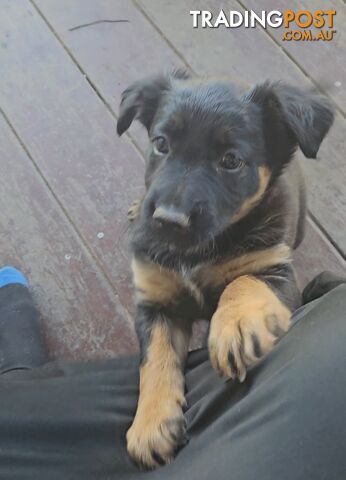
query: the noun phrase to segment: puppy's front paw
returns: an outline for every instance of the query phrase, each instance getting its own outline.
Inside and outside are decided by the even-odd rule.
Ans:
[[[141,200],[135,200],[131,205],[128,210],[127,215],[129,221],[132,222],[137,218],[141,204]]]
[[[245,380],[247,367],[257,362],[261,356],[270,351],[278,337],[289,329],[291,314],[266,284],[252,277],[244,276],[237,279],[226,288],[220,299],[219,305],[212,318],[208,343],[210,359],[213,366],[219,374],[233,379],[237,378],[241,381]]]
[[[161,400],[165,403],[159,408],[151,406],[145,407],[138,410],[133,423],[126,435],[127,441],[127,449],[129,454],[140,467],[144,469],[152,469],[170,462],[173,458],[178,447],[186,443],[186,425],[181,405],[171,400]]]

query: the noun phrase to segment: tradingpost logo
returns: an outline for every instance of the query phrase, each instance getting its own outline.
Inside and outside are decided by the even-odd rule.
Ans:
[[[232,10],[226,12],[221,9],[217,14],[207,10],[191,10],[192,22],[193,28],[217,28],[221,27],[232,28],[255,28],[259,25],[265,29],[270,28],[283,28],[282,40],[287,41],[331,41],[336,33],[334,26],[334,18],[336,14],[336,10],[303,10],[295,11],[291,10],[279,11],[275,10],[269,11],[263,10],[257,13],[252,10],[247,10],[243,12]]]

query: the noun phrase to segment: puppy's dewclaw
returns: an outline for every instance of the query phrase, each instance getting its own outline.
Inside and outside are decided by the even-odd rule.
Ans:
[[[140,200],[135,200],[131,205],[128,210],[127,215],[129,221],[131,222],[135,220],[138,217],[140,208],[141,202]]]

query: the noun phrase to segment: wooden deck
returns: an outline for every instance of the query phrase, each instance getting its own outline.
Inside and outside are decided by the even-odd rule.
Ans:
[[[310,214],[306,239],[295,256],[301,286],[323,269],[346,273],[346,214],[345,112],[346,106],[345,37],[346,11],[343,0],[304,1],[304,9],[335,8],[337,34],[333,42],[303,43],[281,42],[280,36],[261,29],[192,29],[191,9],[274,9],[287,8],[284,0],[275,1],[155,0],[0,0],[0,199],[0,238],[1,264],[16,264],[29,278],[42,313],[42,322],[52,358],[59,357],[76,358],[99,357],[136,351],[137,346],[132,323],[133,307],[126,230],[126,211],[132,200],[138,197],[143,187],[143,151],[145,147],[145,133],[136,125],[120,140],[115,133],[120,92],[140,76],[175,66],[184,66],[198,74],[227,74],[239,80],[253,83],[265,79],[283,79],[292,83],[324,90],[336,106],[337,116],[333,129],[321,148],[318,161],[304,160],[309,190]],[[74,30],[75,26],[103,19],[124,19],[128,23],[102,23]],[[302,9],[302,1],[291,1],[290,9]]]

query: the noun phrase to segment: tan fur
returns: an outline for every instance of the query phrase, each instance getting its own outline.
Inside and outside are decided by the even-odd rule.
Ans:
[[[224,262],[212,265],[207,264],[190,271],[185,271],[180,273],[167,269],[149,261],[140,260],[135,258],[132,262],[132,268],[137,302],[150,302],[160,304],[166,306],[174,303],[178,298],[183,289],[187,289],[200,305],[203,306],[204,298],[202,290],[208,287],[217,287],[228,283],[242,275],[254,274],[272,266],[290,262],[290,250],[288,246],[284,244],[279,245],[260,251],[251,252]]]
[[[140,394],[135,418],[132,425],[127,433],[127,447],[130,455],[140,463],[150,468],[156,467],[157,463],[152,455],[153,451],[157,452],[166,462],[172,458],[176,445],[174,435],[177,435],[179,427],[183,419],[182,407],[185,403],[184,392],[184,379],[181,367],[181,363],[187,351],[187,339],[182,337],[175,338],[175,349],[173,347],[169,330],[166,324],[153,324],[146,360],[140,371]]]
[[[173,302],[180,292],[183,286],[182,281],[178,274],[171,270],[162,267],[149,261],[144,261],[134,258],[132,262],[132,267],[135,289],[136,287],[136,300],[139,302],[149,302],[158,303],[164,306]]]
[[[278,264],[287,263],[291,262],[290,251],[288,246],[284,244],[279,244],[265,250],[251,252],[232,259],[228,261],[213,265],[206,265],[200,268],[198,272],[198,281],[201,287],[216,286],[222,285],[229,282],[242,275],[249,274],[255,274],[265,269]]]
[[[264,282],[252,276],[245,275],[238,278],[227,286],[220,298],[218,307],[212,318],[208,344],[210,357],[212,364],[216,370],[226,377],[244,379],[246,374],[246,368],[257,361],[254,350],[253,335],[257,338],[262,354],[271,350],[277,338],[275,333],[279,330],[284,332],[289,329],[291,314],[288,309]],[[229,353],[233,354],[236,371],[229,361]]]
[[[271,174],[269,168],[265,166],[260,166],[258,169],[259,181],[259,185],[257,190],[255,194],[245,200],[241,207],[235,214],[232,218],[231,223],[234,223],[238,221],[249,213],[252,208],[259,202],[265,192],[269,182]]]

